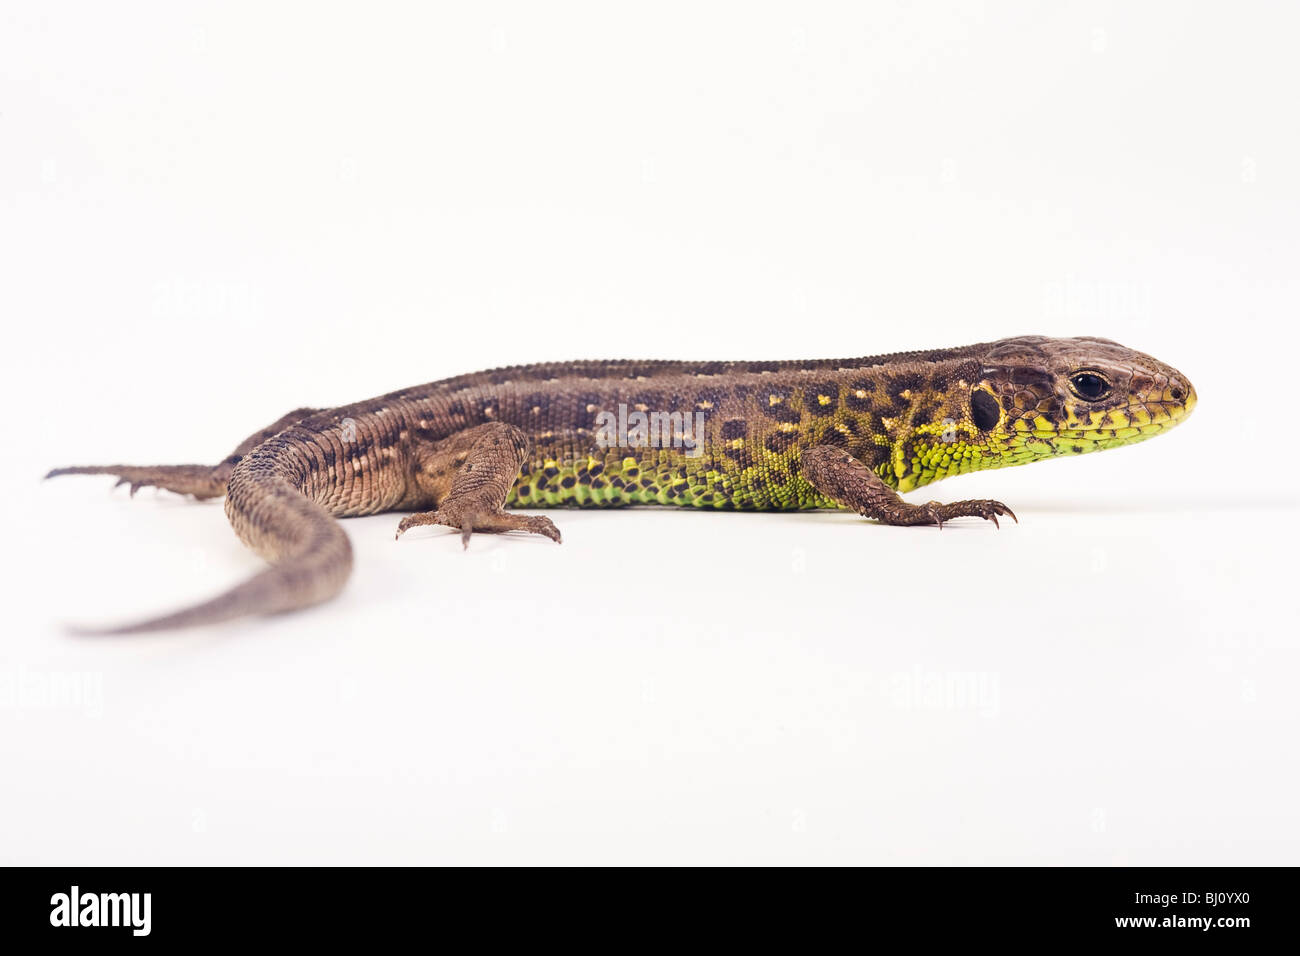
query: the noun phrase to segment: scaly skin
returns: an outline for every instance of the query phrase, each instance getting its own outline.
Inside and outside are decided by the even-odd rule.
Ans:
[[[1182,374],[1148,356],[1098,338],[1053,339],[1029,336],[965,347],[845,360],[758,362],[611,361],[544,364],[498,369],[436,382],[335,409],[299,409],[253,435],[218,465],[75,467],[50,472],[112,474],[135,489],[149,485],[206,498],[226,493],[226,513],[241,539],[273,564],[269,570],[203,605],[114,631],[119,633],[187,626],[308,606],[337,594],[351,572],[351,545],[334,518],[394,511],[414,511],[398,529],[436,523],[460,529],[467,544],[471,533],[522,530],[560,539],[550,519],[504,512],[509,507],[672,505],[729,510],[777,510],[845,507],[892,524],[933,524],[964,515],[996,519],[1011,512],[997,501],[910,505],[896,495],[956,474],[1137,443],[1178,424],[1195,406],[1195,391]],[[599,415],[617,412],[704,414],[701,447],[607,447]]]

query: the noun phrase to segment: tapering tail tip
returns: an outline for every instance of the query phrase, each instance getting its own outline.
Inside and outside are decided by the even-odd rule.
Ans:
[[[329,600],[341,591],[350,573],[352,561],[350,544],[344,532],[330,520],[310,549],[284,564],[271,567],[227,591],[205,602],[157,617],[113,626],[64,625],[66,632],[77,637],[93,637],[133,635],[185,629],[218,624],[241,618],[269,615],[300,609]]]
[[[67,625],[67,633],[80,636],[133,635],[219,624],[235,619],[298,610],[327,600],[340,593],[353,567],[351,545],[345,532],[326,510],[303,494],[301,478],[292,465],[277,460],[274,448],[264,454],[256,452],[242,460],[231,475],[227,498],[226,512],[240,537],[273,562],[271,567],[207,601],[154,618],[105,627]],[[91,467],[57,468],[46,475],[111,473],[136,483],[158,484],[153,476],[132,474],[123,465],[106,468]],[[211,481],[213,469],[206,466],[159,466],[177,474],[199,468]],[[196,493],[191,486],[182,490]]]
[[[108,636],[133,635],[153,632],[168,629],[152,621],[108,627],[101,627],[63,623],[62,629],[66,636],[78,638],[94,638]]]
[[[64,624],[64,631],[71,637],[96,637],[134,635],[184,629],[221,623],[247,615],[274,611],[276,607],[248,598],[249,585],[255,583],[255,579],[202,604],[165,615],[111,626]]]

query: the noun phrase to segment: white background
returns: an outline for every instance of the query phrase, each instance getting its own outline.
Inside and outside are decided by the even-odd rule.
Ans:
[[[1283,4],[650,4],[524,5],[10,4],[0,14],[0,312],[4,327],[4,618],[0,660],[0,863],[671,862],[1221,864],[1298,862],[1295,420],[1300,199],[1294,18]],[[853,516],[553,511],[566,540],[478,537],[464,554],[454,533],[424,529],[393,543],[396,515],[349,521],[357,571],[342,597],[311,612],[185,633],[97,640],[67,636],[64,622],[116,622],[205,598],[257,571],[216,504],[108,490],[109,479],[38,480],[56,464],[216,462],[242,438],[294,406],[338,404],[485,366],[580,357],[797,358],[947,346],[1029,332],[1109,336],[1180,367],[1199,389],[1199,410],[1173,434],[1132,449],[947,481],[912,498],[999,497],[1018,511],[1019,527],[960,520],[944,530],[881,527]]]

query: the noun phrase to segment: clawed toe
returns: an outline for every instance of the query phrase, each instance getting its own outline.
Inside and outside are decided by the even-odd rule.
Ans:
[[[113,486],[114,489],[123,485],[129,485],[129,497],[134,498],[139,490],[144,487],[153,486],[153,483],[145,481],[134,481],[125,477],[121,477]]]
[[[525,516],[526,524],[523,529],[531,533],[542,535],[557,543],[561,543],[561,534],[549,517],[541,516]]]
[[[998,501],[989,500],[983,503],[987,506],[986,512],[982,516],[989,520],[992,520],[996,527],[1000,527],[998,520],[998,515],[1011,517],[1013,521],[1018,524],[1018,519],[1012,510],[1004,504]]]
[[[402,534],[414,527],[441,523],[438,512],[423,512],[408,515],[402,518],[398,526],[395,536],[395,540],[400,538]]]
[[[934,502],[916,506],[913,514],[923,519],[919,521],[914,519],[906,523],[932,524],[941,529],[946,521],[961,517],[975,517],[992,521],[996,527],[1000,527],[999,516],[1008,516],[1018,523],[1016,516],[1005,504],[992,500],[968,500],[946,504]]]
[[[412,527],[427,525],[443,525],[460,531],[463,546],[467,549],[473,533],[501,533],[517,530],[544,536],[557,543],[561,542],[561,534],[549,517],[533,515],[515,515],[504,512],[479,516],[457,516],[436,512],[425,512],[406,516],[399,523],[395,538],[399,537]]]
[[[994,500],[975,500],[951,506],[955,509],[961,509],[958,513],[962,515],[982,518],[993,522],[996,527],[1000,528],[999,516],[1010,516],[1018,525],[1018,519],[1009,507],[1001,502]]]

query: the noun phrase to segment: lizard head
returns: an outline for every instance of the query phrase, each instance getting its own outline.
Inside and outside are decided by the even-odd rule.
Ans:
[[[1027,336],[993,342],[974,354],[941,386],[947,400],[937,403],[937,410],[914,419],[905,433],[891,444],[891,458],[883,473],[905,491],[953,474],[1021,464],[1051,456],[1079,454],[1136,443],[1167,430],[1182,421],[1196,405],[1196,392],[1183,374],[1151,357],[1106,339]]]
[[[1140,442],[1177,425],[1193,410],[1197,400],[1195,389],[1181,372],[1149,356],[1105,339],[1089,337],[1066,338],[1022,337],[995,342],[981,358],[981,368],[971,389],[969,422],[1007,453],[1029,453],[1030,457],[1081,453]]]

